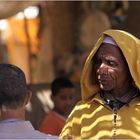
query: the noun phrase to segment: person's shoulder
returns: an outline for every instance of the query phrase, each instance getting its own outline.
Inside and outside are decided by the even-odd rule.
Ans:
[[[75,106],[75,108],[85,108],[91,104],[90,102],[92,101],[86,100],[82,100],[78,102],[77,103]]]
[[[60,138],[57,136],[51,135],[43,133],[37,130],[33,131],[35,130],[31,131],[18,133],[13,133],[3,132],[1,133],[0,131],[0,140],[9,139],[9,140],[11,139],[15,140],[13,139],[29,139],[36,140],[40,139],[41,140],[57,140]]]
[[[86,108],[90,108],[90,104],[91,105],[89,101],[83,100],[82,100],[78,102],[77,103],[72,111],[69,116],[71,116],[73,113],[73,115],[78,113],[79,114],[84,113],[82,112],[88,109]]]
[[[54,111],[50,111],[44,119],[44,122],[47,123],[54,123],[51,121],[55,121],[59,118],[56,112]]]

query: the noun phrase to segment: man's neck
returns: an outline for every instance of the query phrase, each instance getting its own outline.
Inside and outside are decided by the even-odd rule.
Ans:
[[[7,108],[9,109],[6,108],[6,110],[1,110],[1,120],[12,119],[20,119],[25,120],[25,110],[22,108],[15,109],[11,109]]]
[[[111,91],[110,92],[114,98],[120,98],[129,92],[134,88],[132,85],[121,85],[123,86],[119,88],[118,86],[116,89],[115,89]]]

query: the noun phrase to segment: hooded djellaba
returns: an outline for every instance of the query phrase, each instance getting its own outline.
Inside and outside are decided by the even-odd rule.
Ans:
[[[134,36],[127,32],[120,30],[108,30],[103,32],[93,48],[86,61],[83,70],[81,78],[81,91],[82,100],[79,102],[77,104],[69,116],[63,129],[60,135],[61,139],[120,139],[140,139],[140,76],[140,40]]]

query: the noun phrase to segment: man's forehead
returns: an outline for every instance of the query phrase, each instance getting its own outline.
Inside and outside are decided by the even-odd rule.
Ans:
[[[119,47],[115,45],[108,43],[102,43],[96,53],[100,54],[99,53],[99,52],[106,53],[104,52],[109,52],[111,54],[115,54],[113,53],[117,54],[115,53],[120,53],[121,51]]]

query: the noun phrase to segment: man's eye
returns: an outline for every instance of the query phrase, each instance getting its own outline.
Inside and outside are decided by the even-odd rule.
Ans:
[[[118,65],[113,61],[108,61],[108,63],[107,61],[108,65],[113,66],[114,67]]]

